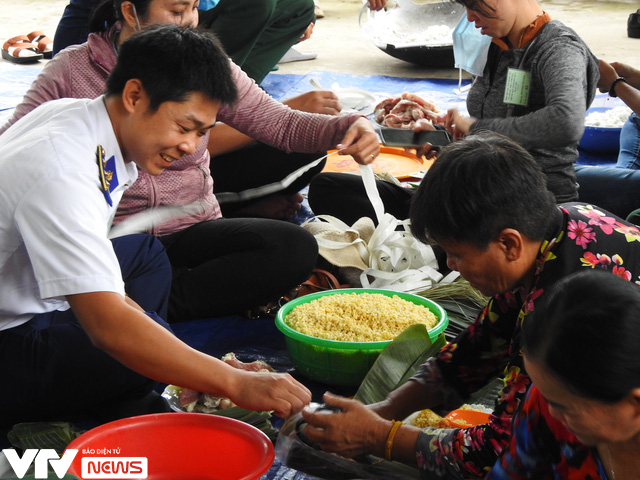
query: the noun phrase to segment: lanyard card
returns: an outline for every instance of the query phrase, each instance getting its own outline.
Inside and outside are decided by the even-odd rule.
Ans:
[[[528,71],[516,68],[509,67],[506,82],[503,103],[514,105],[527,106],[529,96],[531,80],[531,73]]]

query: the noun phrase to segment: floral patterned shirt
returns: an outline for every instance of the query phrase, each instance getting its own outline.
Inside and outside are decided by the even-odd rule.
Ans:
[[[521,480],[533,478],[543,480],[559,479],[584,480],[607,480],[608,478],[596,449],[583,444],[557,420],[550,415],[547,402],[533,384],[523,403],[521,410],[514,419],[512,436],[511,440],[487,477],[488,480]]]
[[[594,206],[581,203],[560,204],[557,213],[551,218],[538,256],[533,285],[530,291],[519,288],[493,297],[471,325],[418,370],[412,379],[439,393],[443,408],[449,410],[457,407],[472,394],[502,374],[503,384],[496,400],[494,410],[487,424],[465,429],[444,429],[426,428],[421,432],[416,445],[416,455],[423,478],[484,478],[510,439],[512,417],[530,386],[530,380],[525,371],[520,351],[520,335],[522,322],[533,312],[535,303],[548,287],[558,280],[583,268],[603,268],[626,279],[640,284],[640,229]]]

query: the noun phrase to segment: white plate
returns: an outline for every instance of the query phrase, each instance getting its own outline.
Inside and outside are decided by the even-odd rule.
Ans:
[[[343,108],[341,113],[359,113],[363,115],[368,115],[373,112],[375,107],[380,99],[379,95],[377,95],[365,90],[353,87],[340,87],[338,83],[333,83],[330,88],[337,96]],[[329,90],[321,84],[317,78],[313,77],[309,79],[310,84],[317,90]]]
[[[343,107],[342,114],[347,110],[359,113],[363,115],[367,115],[373,112],[377,102],[377,96],[370,92],[357,88],[346,87],[333,89]]]

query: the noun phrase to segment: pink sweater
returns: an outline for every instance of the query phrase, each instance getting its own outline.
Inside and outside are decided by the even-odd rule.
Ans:
[[[334,116],[306,113],[293,110],[275,100],[267,94],[235,64],[231,62],[233,78],[238,88],[239,100],[233,107],[223,107],[219,112],[217,119],[261,142],[288,152],[317,152],[333,148],[341,141],[348,128],[360,115]],[[156,227],[151,233],[161,236],[176,232],[196,223],[221,217],[220,207],[213,191],[213,182],[209,168],[210,157],[207,148],[209,134],[206,134],[195,153],[172,163],[171,167],[158,176],[152,176],[140,170],[138,180],[127,190],[119,206],[114,224],[149,207],[199,202],[201,210],[192,216],[171,220]],[[13,116],[0,130],[0,135],[12,124],[39,105],[49,100],[61,98],[94,98],[102,94],[105,88],[107,76],[116,63],[116,54],[112,42],[115,26],[107,35],[91,34],[86,43],[68,48],[60,52],[44,67],[15,111]]]

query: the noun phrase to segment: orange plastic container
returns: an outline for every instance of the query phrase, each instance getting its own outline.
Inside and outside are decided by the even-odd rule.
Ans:
[[[452,411],[444,417],[450,420],[460,420],[465,422],[471,425],[480,425],[488,423],[490,414],[474,410],[461,409],[457,409]]]

